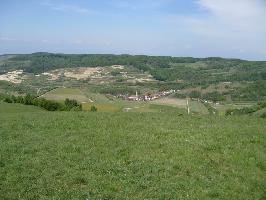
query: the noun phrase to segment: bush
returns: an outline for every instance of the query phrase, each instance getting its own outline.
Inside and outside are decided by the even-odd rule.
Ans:
[[[192,91],[189,95],[190,98],[200,98],[201,97],[201,93],[198,91],[194,91],[196,90]]]
[[[181,99],[186,98],[186,94],[178,93],[177,93],[173,96],[177,98],[183,98]]]
[[[225,100],[225,97],[221,94],[218,92],[217,91],[213,92],[207,93],[203,95],[203,99],[205,99],[210,100],[214,102],[223,101]]]
[[[266,108],[266,102],[260,102],[259,101],[258,106],[260,106],[260,108]]]
[[[259,117],[263,118],[266,118],[266,113],[264,113]]]
[[[91,105],[91,112],[97,112],[97,108],[93,105],[92,107]]]
[[[82,106],[80,105],[77,106],[72,108],[71,111],[82,111]]]
[[[9,97],[5,97],[4,100],[4,102],[9,103],[13,103],[12,99]]]
[[[233,115],[234,114],[234,110],[236,109],[227,109],[225,113],[226,116]]]
[[[77,101],[75,100],[71,100],[67,98],[67,100],[66,98],[64,102],[66,109],[67,111],[68,109],[68,111],[73,109],[74,108],[79,106]]]
[[[120,75],[120,72],[118,71],[111,71],[111,75],[114,76]]]
[[[27,94],[24,98],[24,104],[27,105],[33,105],[33,98],[34,100],[33,96],[32,96],[29,94]]]

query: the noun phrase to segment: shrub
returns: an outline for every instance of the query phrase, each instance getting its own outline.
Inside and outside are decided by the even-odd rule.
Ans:
[[[32,96],[29,94],[27,94],[24,98],[24,104],[27,105],[33,105],[33,98],[34,100],[33,96]]]
[[[12,99],[9,97],[5,97],[4,100],[4,102],[9,103],[13,103]]]
[[[11,96],[6,95],[2,98],[4,98],[4,102],[11,103],[19,103],[27,105],[32,105],[40,107],[45,109],[49,111],[81,111],[82,109],[81,105],[75,100],[72,100],[66,99],[64,103],[54,102],[56,101],[47,100],[43,98],[36,98],[28,94],[25,97],[21,96],[17,96],[17,97],[13,95]]]
[[[189,95],[190,98],[200,98],[201,97],[201,93],[198,91],[194,91],[196,90],[192,91]]]
[[[67,111],[68,109],[68,111],[73,109],[74,108],[79,106],[77,101],[75,100],[71,100],[67,98],[67,100],[66,98],[64,102],[66,109]]]
[[[260,108],[266,108],[266,102],[260,102],[259,101],[258,106],[260,106]]]
[[[72,108],[71,111],[82,111],[82,107],[80,103],[78,106]]]
[[[97,108],[93,105],[92,107],[91,105],[91,112],[97,112]]]
[[[174,97],[179,98],[186,98],[186,94],[178,93],[177,92],[174,96]]]
[[[212,92],[204,94],[203,97],[205,99],[210,100],[214,102],[223,101],[225,100],[225,97],[221,94],[219,92],[215,91],[216,92]]]
[[[266,113],[264,113],[259,117],[263,118],[266,118]]]
[[[111,75],[114,76],[116,76],[120,74],[120,72],[118,71],[111,71]]]

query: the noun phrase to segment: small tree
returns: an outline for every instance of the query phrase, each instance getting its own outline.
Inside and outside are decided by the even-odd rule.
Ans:
[[[67,98],[67,100],[66,98],[64,103],[65,105],[65,110],[69,111],[72,110],[73,110],[80,106],[77,101],[73,99],[74,100],[71,100]]]
[[[33,98],[34,100],[33,96],[32,96],[29,94],[27,94],[24,98],[24,104],[27,105],[33,105]]]
[[[266,113],[264,113],[259,117],[263,118],[266,118]]]
[[[201,97],[201,93],[198,91],[194,90],[190,92],[192,93],[189,94],[189,97],[194,98],[200,98]]]
[[[12,99],[8,96],[4,98],[4,102],[8,103],[12,103]]]
[[[92,107],[91,105],[91,112],[97,112],[97,108],[93,105]]]

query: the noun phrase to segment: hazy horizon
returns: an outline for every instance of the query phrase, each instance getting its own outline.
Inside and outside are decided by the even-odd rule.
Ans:
[[[15,0],[2,0],[0,4],[0,54],[23,54],[39,52],[74,54],[119,54],[188,57],[196,57],[200,58],[213,57],[234,58],[248,60],[266,60],[266,50],[264,46],[266,42],[266,28],[265,24],[266,18],[266,2],[262,0],[237,0],[233,1],[225,0],[216,1],[210,0],[129,0],[101,0],[97,1],[87,0],[42,0],[38,1],[30,0],[23,1]]]
[[[162,55],[148,54],[136,54],[118,53],[92,53],[74,53],[68,52],[70,53],[58,52],[45,52],[39,51],[37,52],[19,53],[8,53],[0,54],[0,56],[11,55],[26,55],[40,53],[56,54],[71,55],[114,55],[118,56],[122,55],[137,56],[149,56],[154,57],[158,56],[163,57],[173,57],[180,58],[184,57],[184,58],[188,57],[201,59],[210,58],[217,58],[238,60],[249,61],[266,61],[266,59],[264,60],[249,59],[230,57],[212,56],[201,57],[185,56],[166,55]]]

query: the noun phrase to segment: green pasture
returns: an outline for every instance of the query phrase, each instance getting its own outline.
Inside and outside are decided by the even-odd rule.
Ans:
[[[145,113],[131,112],[111,112],[107,113],[99,112],[32,112],[32,107],[20,105],[31,112],[14,112],[18,106],[11,103],[8,109],[7,104],[1,103],[0,110],[5,112],[0,114],[0,199],[20,199],[24,200],[47,199],[166,199],[248,199],[265,199],[266,175],[266,128],[264,119],[241,116],[234,117],[204,116],[191,116],[183,115],[171,108],[166,112]]]

